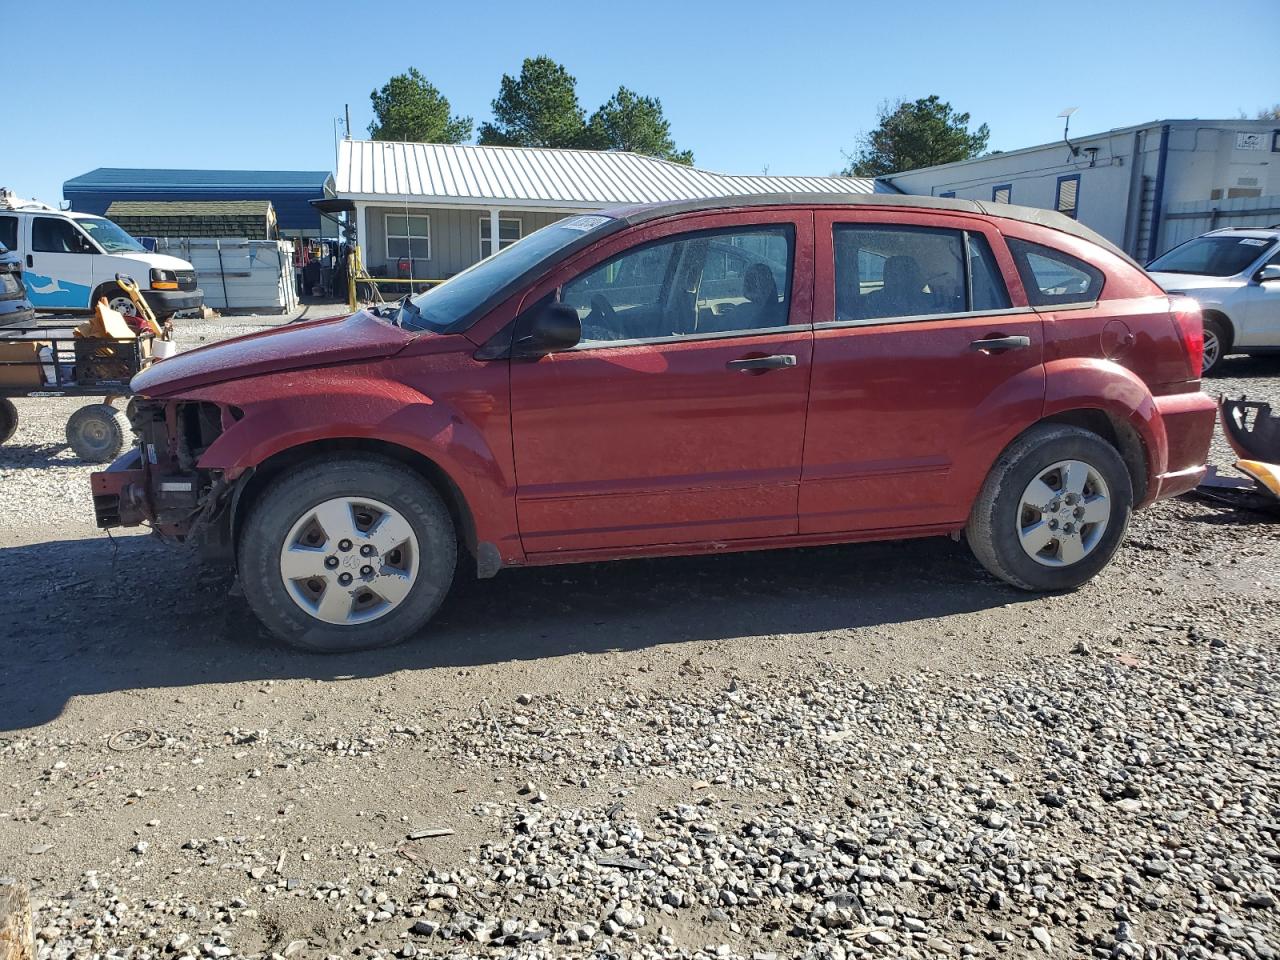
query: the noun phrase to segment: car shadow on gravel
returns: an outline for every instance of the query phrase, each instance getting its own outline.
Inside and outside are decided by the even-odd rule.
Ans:
[[[24,444],[8,443],[0,447],[0,470],[42,468],[48,467],[55,459],[69,450],[67,443]],[[79,466],[85,463],[73,455],[69,460],[64,461],[64,466]]]
[[[292,651],[271,639],[248,611],[243,598],[229,595],[226,574],[199,565],[191,553],[167,548],[147,537],[61,541],[0,549],[0,582],[32,585],[4,600],[0,641],[0,731],[27,728],[57,717],[70,698],[97,693],[267,679],[372,677],[403,670],[452,668],[582,653],[599,653],[713,639],[806,633],[907,622],[987,609],[1032,598],[986,577],[963,546],[942,538],[807,549],[507,570],[485,582],[460,574],[451,596],[424,635],[397,647],[354,655],[319,656]]]

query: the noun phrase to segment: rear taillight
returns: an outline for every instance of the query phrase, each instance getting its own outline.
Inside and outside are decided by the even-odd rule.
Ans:
[[[1182,345],[1188,368],[1188,379],[1197,380],[1201,378],[1203,359],[1203,322],[1200,304],[1189,297],[1171,297],[1171,315]]]

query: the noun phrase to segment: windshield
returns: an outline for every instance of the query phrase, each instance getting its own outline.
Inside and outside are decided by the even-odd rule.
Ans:
[[[1192,274],[1217,277],[1227,277],[1239,274],[1263,254],[1272,241],[1263,238],[1230,236],[1207,236],[1194,239],[1177,247],[1153,261],[1148,267],[1149,271],[1158,272]]]
[[[111,254],[137,252],[146,252],[146,248],[112,221],[99,218],[76,218],[75,223],[101,246],[106,253]]]
[[[451,332],[494,294],[545,260],[610,220],[602,215],[571,217],[540,229],[452,277],[445,282],[407,300],[398,313],[397,322],[406,329]]]

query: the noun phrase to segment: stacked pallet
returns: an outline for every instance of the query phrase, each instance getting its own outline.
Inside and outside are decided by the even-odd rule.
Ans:
[[[187,260],[194,267],[205,305],[220,311],[263,312],[291,312],[299,306],[293,261],[293,242],[285,240],[257,240],[238,237],[205,238],[201,237],[157,237],[154,251]]]

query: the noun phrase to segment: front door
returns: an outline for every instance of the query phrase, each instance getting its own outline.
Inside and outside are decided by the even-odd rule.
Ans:
[[[814,369],[800,502],[800,533],[863,531],[963,522],[968,504],[957,480],[957,463],[983,449],[1018,416],[1031,423],[1039,416],[1044,397],[1041,320],[1031,308],[1015,306],[1009,291],[1022,292],[1013,264],[998,232],[986,222],[938,214],[864,211],[856,213],[819,212],[815,225],[816,256]]]
[[[38,309],[67,308],[82,309],[88,307],[93,287],[93,268],[96,257],[93,245],[69,218],[35,215],[29,218],[30,230],[24,274],[24,281],[32,304]]]
[[[1259,283],[1251,277],[1249,283],[1235,296],[1239,306],[1235,344],[1240,346],[1280,347],[1280,279]],[[1280,265],[1280,250],[1266,260],[1263,265]]]
[[[620,236],[586,261],[571,266],[528,299],[555,295],[578,311],[584,334],[577,348],[511,364],[512,414],[519,526],[525,551],[532,556],[562,552],[794,535],[811,356],[811,214],[776,210],[691,217]]]

